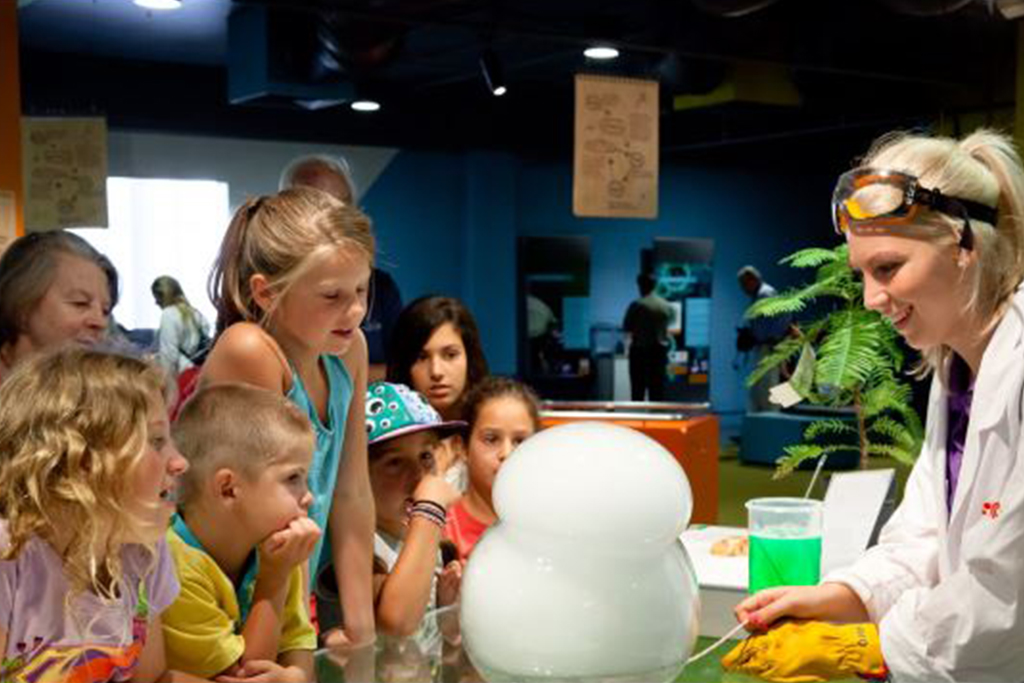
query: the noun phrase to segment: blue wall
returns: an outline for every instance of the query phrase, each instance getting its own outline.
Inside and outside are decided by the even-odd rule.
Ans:
[[[781,257],[803,246],[834,244],[829,213],[831,182],[839,168],[815,167],[816,174],[763,160],[758,166],[678,164],[662,161],[658,220],[578,219],[572,216],[571,164],[522,160],[508,153],[441,154],[406,151],[396,157],[365,196],[365,206],[374,219],[383,252],[382,262],[395,276],[406,300],[434,291],[462,297],[476,314],[492,370],[501,373],[515,372],[516,308],[516,237],[522,235],[589,235],[591,239],[591,321],[617,323],[634,297],[640,249],[651,246],[654,237],[712,238],[715,244],[711,398],[715,411],[737,415],[744,407],[743,372],[733,369],[735,329],[748,302],[736,284],[735,271],[749,262],[759,267],[769,282],[780,288],[796,284],[799,273],[776,264]]]

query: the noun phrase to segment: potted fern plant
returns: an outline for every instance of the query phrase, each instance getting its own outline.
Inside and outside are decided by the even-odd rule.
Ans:
[[[812,283],[755,302],[746,312],[747,318],[803,313],[813,301],[826,304],[823,315],[795,325],[793,334],[777,344],[746,379],[749,387],[773,368],[799,358],[789,382],[802,400],[815,405],[851,409],[854,420],[828,417],[816,421],[804,430],[802,443],[790,445],[777,462],[776,478],[787,475],[803,461],[842,451],[858,451],[861,469],[866,468],[870,455],[886,455],[910,466],[921,449],[924,434],[922,422],[911,404],[911,388],[904,378],[905,355],[897,341],[897,333],[886,319],[862,305],[863,287],[849,266],[846,244],[833,249],[813,248],[800,250],[780,261],[791,267],[816,270]]]

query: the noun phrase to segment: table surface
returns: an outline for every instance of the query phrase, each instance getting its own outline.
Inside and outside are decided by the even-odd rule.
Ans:
[[[322,650],[316,653],[317,677],[318,683],[366,682],[375,681],[392,683],[418,681],[453,683],[470,683],[484,680],[470,662],[462,647],[445,645],[443,654],[430,656],[424,655],[414,640],[380,637],[374,647],[345,653]],[[678,682],[724,682],[745,683],[760,680],[739,674],[723,672],[719,661],[737,641],[729,641],[705,657],[683,668],[674,680]],[[715,639],[700,637],[694,652],[699,652],[714,643]]]

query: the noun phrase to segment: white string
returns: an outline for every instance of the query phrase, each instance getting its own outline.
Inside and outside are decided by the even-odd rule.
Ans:
[[[747,622],[745,621],[736,625],[735,627],[713,644],[697,654],[690,657],[686,663],[688,665],[706,656],[719,647],[724,643],[729,640],[738,632],[743,628],[747,626]]]
[[[810,498],[812,492],[815,484],[826,460],[828,455],[826,452],[820,456],[812,477],[804,496],[805,499]]]

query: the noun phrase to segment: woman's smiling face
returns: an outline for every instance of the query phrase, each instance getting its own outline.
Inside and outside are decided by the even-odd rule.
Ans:
[[[888,232],[852,232],[847,235],[850,267],[863,274],[865,307],[878,312],[890,320],[909,345],[918,350],[943,344],[950,345],[952,340],[963,334],[967,296],[964,269],[958,262],[960,248],[950,242],[899,236]]]

